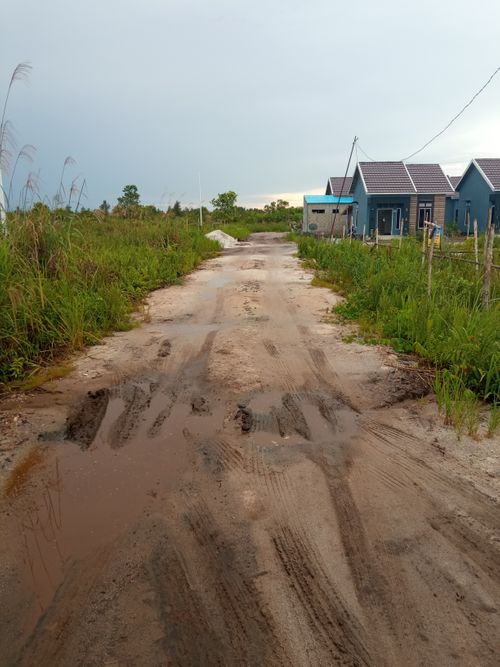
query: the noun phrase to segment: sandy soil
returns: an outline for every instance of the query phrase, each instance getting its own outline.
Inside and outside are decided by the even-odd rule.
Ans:
[[[0,461],[4,483],[0,509],[0,665],[42,666],[277,665],[498,665],[500,628],[500,441],[461,439],[442,425],[432,398],[424,394],[413,373],[396,369],[402,363],[387,349],[342,342],[349,330],[328,314],[337,297],[327,290],[314,288],[293,254],[295,247],[268,233],[224,252],[178,286],[152,293],[141,327],[113,336],[75,360],[75,372],[29,395],[14,397],[1,405]]]

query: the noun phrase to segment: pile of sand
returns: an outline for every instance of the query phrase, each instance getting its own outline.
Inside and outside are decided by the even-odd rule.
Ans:
[[[239,243],[236,239],[231,236],[220,230],[214,230],[206,234],[207,238],[214,240],[220,243],[223,248],[230,248],[234,247]]]

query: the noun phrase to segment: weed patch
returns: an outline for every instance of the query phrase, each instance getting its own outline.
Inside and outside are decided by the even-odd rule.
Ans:
[[[56,216],[44,207],[37,212],[10,217],[7,236],[0,239],[0,385],[20,384],[28,378],[36,378],[37,369],[47,367],[66,354],[95,343],[113,331],[130,329],[133,325],[130,314],[150,291],[162,286],[177,283],[203,260],[216,255],[219,250],[218,244],[206,238],[199,229],[183,227],[168,219],[136,220],[107,217],[100,220],[94,216]]]
[[[488,311],[481,308],[481,278],[472,265],[436,261],[434,266],[432,295],[427,296],[426,267],[422,267],[420,245],[413,239],[405,239],[401,249],[368,247],[357,241],[330,243],[303,236],[298,242],[299,256],[317,269],[319,277],[337,286],[347,299],[335,308],[336,314],[346,319],[359,321],[366,342],[388,343],[398,351],[415,353],[430,362],[438,371],[447,370],[447,384],[453,376],[465,392],[469,412],[476,414],[472,406],[472,397],[487,400],[496,405],[500,400],[500,277],[496,273],[493,285],[493,305]],[[474,415],[470,422],[459,427],[474,434],[477,420]]]

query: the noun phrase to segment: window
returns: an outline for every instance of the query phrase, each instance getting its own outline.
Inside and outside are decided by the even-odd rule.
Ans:
[[[319,214],[323,214],[325,213],[325,209],[312,209],[311,212],[314,213]]]
[[[433,210],[433,206],[432,202],[419,202],[418,207],[418,213],[417,217],[418,223],[418,229],[424,229],[424,222],[431,222]]]
[[[392,214],[392,220],[393,226],[396,230],[400,230],[401,210],[399,209],[393,209]]]

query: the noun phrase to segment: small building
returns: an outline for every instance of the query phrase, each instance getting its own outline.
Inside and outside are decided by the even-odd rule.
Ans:
[[[340,197],[332,195],[304,195],[304,203],[302,232],[318,236],[334,236],[341,237],[344,229],[348,234],[352,220],[352,202],[353,200],[351,196]]]
[[[403,225],[403,233],[415,235],[418,230],[423,230],[425,221],[431,221],[444,226],[445,218],[446,199],[454,195],[454,190],[439,164],[409,164],[393,162],[358,162],[354,173],[350,193],[353,198],[353,208],[354,224],[358,234],[374,235],[376,228],[380,235],[399,235]]]
[[[490,208],[492,216],[492,220],[496,230],[500,230],[500,158],[477,158],[472,160],[457,184],[456,189],[460,196],[458,204],[457,220],[459,229],[466,234],[468,228],[472,232],[474,219],[478,220],[478,231],[483,234],[486,229]]]

